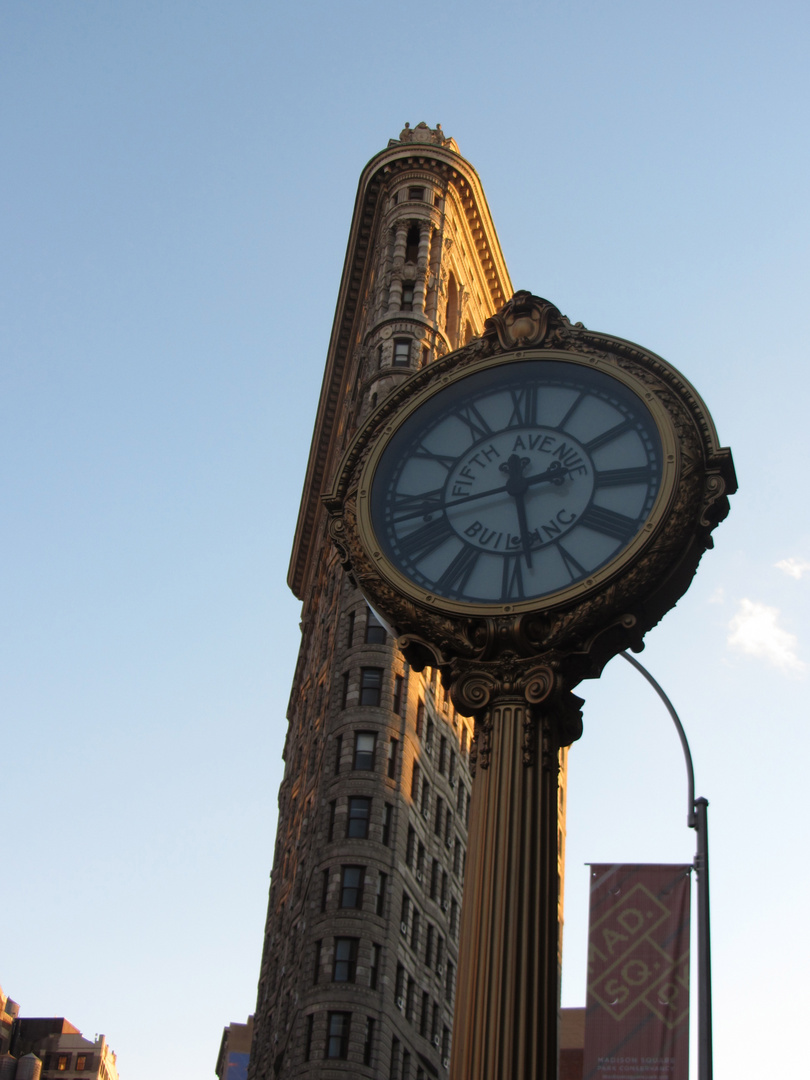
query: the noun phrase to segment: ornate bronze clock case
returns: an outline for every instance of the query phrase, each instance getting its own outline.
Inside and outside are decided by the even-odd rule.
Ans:
[[[412,666],[438,665],[461,712],[479,712],[505,678],[531,682],[542,669],[537,700],[599,674],[607,660],[624,648],[640,649],[643,636],[684,593],[736,486],[730,451],[720,448],[711,418],[693,387],[661,358],[631,343],[574,326],[548,301],[520,292],[486,324],[484,335],[412,376],[384,401],[354,438],[324,499],[331,516],[330,531],[351,573],[375,610],[393,627]]]

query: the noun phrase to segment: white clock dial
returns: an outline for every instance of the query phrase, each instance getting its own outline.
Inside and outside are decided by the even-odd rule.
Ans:
[[[387,560],[414,585],[446,599],[480,605],[505,605],[548,597],[585,580],[621,556],[647,522],[661,487],[663,464],[662,440],[650,409],[621,379],[581,363],[533,358],[490,367],[457,380],[438,391],[405,418],[380,455],[372,482],[370,511],[375,536]]]

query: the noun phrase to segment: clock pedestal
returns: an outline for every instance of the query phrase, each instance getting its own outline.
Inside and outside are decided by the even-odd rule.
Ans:
[[[442,669],[456,707],[476,713],[475,778],[472,796],[461,932],[465,947],[460,951],[450,1080],[557,1080],[560,965],[559,921],[558,800],[559,749],[581,734],[580,699],[561,691],[552,669],[542,664],[510,661],[486,669],[471,667],[453,679],[455,664]]]

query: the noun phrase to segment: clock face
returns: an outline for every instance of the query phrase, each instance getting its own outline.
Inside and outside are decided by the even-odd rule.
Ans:
[[[422,594],[460,604],[512,607],[562,594],[593,579],[635,549],[660,497],[665,467],[661,433],[648,405],[618,376],[574,360],[532,358],[503,362],[466,375],[435,391],[405,416],[379,455],[374,455],[368,510],[375,540],[388,564]]]

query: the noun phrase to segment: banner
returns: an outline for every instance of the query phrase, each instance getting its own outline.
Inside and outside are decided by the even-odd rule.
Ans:
[[[690,866],[660,865],[591,865],[588,978],[583,1080],[688,1080],[689,1054]]]

